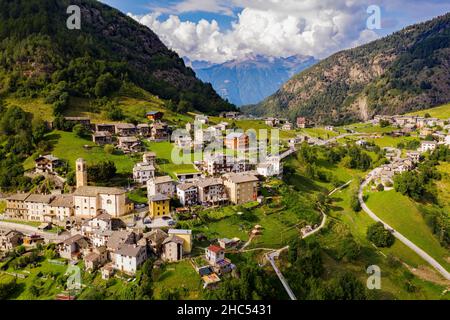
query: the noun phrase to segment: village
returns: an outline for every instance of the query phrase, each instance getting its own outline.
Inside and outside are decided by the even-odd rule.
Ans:
[[[341,129],[339,136],[326,139],[314,137],[302,133],[291,139],[281,155],[264,152],[257,162],[250,161],[250,153],[260,150],[252,149],[251,135],[239,130],[229,130],[229,124],[225,121],[209,126],[208,115],[196,115],[194,123],[188,123],[185,127],[174,130],[162,121],[164,114],[158,111],[151,111],[146,114],[148,122],[136,125],[127,123],[105,124],[92,124],[89,118],[67,116],[64,120],[73,125],[81,125],[91,133],[93,142],[98,146],[110,145],[126,154],[138,154],[142,161],[135,164],[132,173],[135,188],[146,188],[147,205],[135,204],[127,195],[127,189],[120,187],[92,185],[88,179],[88,163],[82,158],[76,159],[76,185],[69,193],[62,190],[53,190],[48,194],[20,193],[7,195],[5,212],[1,216],[2,228],[8,227],[0,235],[0,250],[10,251],[21,245],[31,247],[46,243],[56,243],[60,257],[72,263],[82,261],[86,272],[101,272],[102,279],[107,280],[118,273],[133,277],[146,260],[154,258],[168,264],[188,259],[206,288],[214,288],[221,281],[221,277],[233,275],[237,267],[225,254],[230,250],[235,251],[246,245],[237,237],[212,239],[200,255],[192,255],[194,242],[205,239],[203,234],[194,234],[190,229],[177,229],[179,215],[184,214],[194,216],[198,207],[213,208],[264,202],[260,187],[264,180],[283,177],[283,159],[297,150],[304,143],[315,145],[337,144],[338,137],[356,136],[355,144],[364,148],[367,144],[366,138],[381,138],[380,134],[363,134],[347,128]],[[375,181],[387,188],[392,188],[394,175],[413,170],[421,160],[421,154],[434,151],[438,145],[450,145],[449,121],[413,116],[376,116],[368,124],[372,126],[393,126],[398,129],[388,134],[395,137],[409,135],[415,132],[422,140],[417,150],[407,152],[404,158],[396,148],[385,148],[388,163],[378,168],[372,173]],[[175,177],[158,171],[157,154],[146,150],[144,141],[160,142],[169,140],[177,149],[187,153],[206,152],[201,160],[193,162],[194,172],[177,173]],[[58,175],[57,170],[63,162],[52,154],[41,155],[35,159],[35,174]],[[262,119],[267,126],[292,132],[294,125],[285,119],[268,118]],[[303,117],[297,117],[296,129],[315,128],[314,123]],[[19,221],[39,223],[38,232],[17,226]],[[220,152],[206,153],[210,144],[225,146]],[[224,119],[239,119],[239,113],[231,112],[220,115]],[[262,226],[256,224],[251,231],[253,237],[260,234]],[[45,231],[57,228],[57,236],[45,237]],[[335,132],[336,127],[324,126],[324,131]],[[312,226],[306,226],[302,232],[313,231]]]
[[[60,190],[54,190],[49,194],[18,193],[6,197],[6,209],[3,216],[4,221],[21,221],[40,222],[38,230],[44,231],[57,226],[61,235],[58,240],[46,238],[37,234],[11,230],[1,235],[1,250],[11,250],[20,245],[30,246],[57,241],[59,256],[73,262],[82,260],[87,271],[100,271],[104,279],[110,278],[115,271],[132,276],[151,255],[167,262],[175,262],[189,257],[192,250],[193,235],[191,230],[173,229],[176,225],[176,212],[182,212],[197,204],[205,207],[231,204],[238,205],[261,200],[258,196],[259,176],[282,176],[281,160],[276,157],[270,157],[258,165],[251,165],[244,155],[249,149],[249,136],[233,132],[224,137],[225,146],[230,150],[242,151],[244,156],[237,160],[232,155],[213,154],[194,166],[199,172],[181,174],[175,179],[168,175],[158,175],[155,152],[142,152],[142,162],[138,162],[133,169],[133,179],[136,185],[147,189],[148,205],[143,208],[135,205],[126,195],[126,190],[119,187],[89,186],[87,162],[81,158],[76,161],[76,186],[72,193],[64,193]],[[149,112],[146,117],[153,122],[151,126],[147,124],[91,124],[88,118],[66,116],[65,121],[83,126],[92,132],[92,141],[99,145],[113,144],[125,153],[139,153],[143,150],[141,140],[145,138],[154,141],[167,141],[171,135],[167,125],[161,121],[163,114],[159,112]],[[232,239],[219,239],[204,250],[204,260],[196,268],[206,287],[212,286],[220,281],[220,276],[231,272],[235,267],[225,256],[225,250],[240,245],[239,238]],[[196,130],[192,141],[188,124],[186,134],[172,138],[173,143],[181,149],[196,147],[203,148],[226,129],[226,122],[216,126]],[[57,175],[57,169],[62,163],[60,159],[50,154],[37,157],[35,161],[35,173]],[[208,124],[208,116],[198,115],[195,120],[196,124],[204,125]],[[129,225],[121,218],[138,215],[140,220]],[[180,205],[175,211],[171,204],[175,198]],[[236,113],[223,115],[225,117],[235,117]]]

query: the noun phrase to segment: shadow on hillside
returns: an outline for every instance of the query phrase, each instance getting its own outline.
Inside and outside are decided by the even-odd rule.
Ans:
[[[51,133],[45,137],[45,139],[49,144],[51,148],[51,150],[53,150],[61,137],[61,135],[57,133]]]
[[[318,192],[327,193],[327,189],[318,185],[312,180],[297,173],[291,173],[287,176],[285,176],[285,182],[288,184],[293,186],[296,191],[300,191],[305,193],[309,193]]]

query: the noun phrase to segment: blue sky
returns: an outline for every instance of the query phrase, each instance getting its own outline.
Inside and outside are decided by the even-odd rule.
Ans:
[[[222,62],[258,54],[273,56],[308,55],[323,58],[337,51],[362,44],[391,33],[409,25],[427,20],[450,11],[450,0],[288,0],[101,0],[104,2],[128,14],[157,33],[166,45],[180,54],[194,60],[205,60],[213,62]],[[381,30],[368,29],[366,23],[369,16],[366,10],[371,5],[377,5],[381,10]]]
[[[153,11],[157,8],[169,8],[171,4],[184,2],[182,1],[152,0],[103,0],[102,2],[109,4],[109,5],[118,9],[125,13],[130,13],[138,15],[143,15]],[[198,11],[183,12],[178,15],[182,21],[190,21],[197,22],[203,19],[210,20],[216,20],[223,29],[227,29],[231,27],[231,23],[237,17],[218,13],[202,11],[200,6]],[[240,12],[241,8],[235,7],[233,11],[236,16],[239,12]],[[168,19],[169,13],[161,14],[161,19]]]

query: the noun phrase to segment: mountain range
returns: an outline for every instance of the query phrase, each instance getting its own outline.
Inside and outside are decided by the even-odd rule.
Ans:
[[[339,52],[292,77],[277,92],[260,103],[243,107],[244,112],[260,116],[284,116],[294,119],[298,116],[308,117],[319,123],[327,123],[342,124],[357,120],[366,120],[377,114],[398,114],[433,107],[450,101],[450,12],[426,22],[410,26],[393,34],[359,47]]]
[[[56,95],[55,101],[67,101],[67,95],[92,99],[107,97],[113,95],[125,84],[143,89],[168,101],[172,101],[169,105],[175,109],[182,105],[182,110],[195,110],[216,115],[219,111],[235,110],[235,106],[222,99],[211,86],[197,79],[192,69],[187,67],[179,56],[165,46],[154,32],[117,10],[94,0],[0,0],[0,94],[4,96],[33,97]],[[70,30],[65,23],[70,16],[66,12],[69,5],[77,5],[81,12],[81,30]],[[64,103],[59,105],[58,112],[64,113]]]
[[[243,59],[230,61],[220,64],[214,64],[203,61],[191,61],[187,58],[184,58],[186,63],[192,67],[200,79],[207,83],[211,83],[220,96],[238,106],[249,104],[253,104],[261,101],[277,91],[283,84],[295,74],[315,64],[317,60],[310,56],[302,56],[300,55],[283,58],[270,57],[259,55],[255,55]]]

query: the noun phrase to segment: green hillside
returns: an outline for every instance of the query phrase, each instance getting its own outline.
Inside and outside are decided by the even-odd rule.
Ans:
[[[441,119],[449,119],[450,117],[450,103],[437,107],[423,110],[410,113],[407,114],[410,115],[425,116],[425,114],[429,114],[432,118],[433,117]]]
[[[63,114],[70,110],[72,97],[93,100],[113,96],[124,87],[135,86],[167,101],[168,109],[182,113],[193,110],[214,114],[227,110],[235,110],[234,106],[220,98],[209,84],[205,84],[196,78],[194,72],[185,66],[183,60],[174,52],[168,49],[151,30],[116,10],[97,1],[89,0],[22,0],[14,1],[0,0],[0,80],[0,95],[5,97],[34,99],[39,97],[52,106],[54,114]],[[66,10],[69,5],[78,5],[81,9],[82,30],[69,30],[66,26]]]

